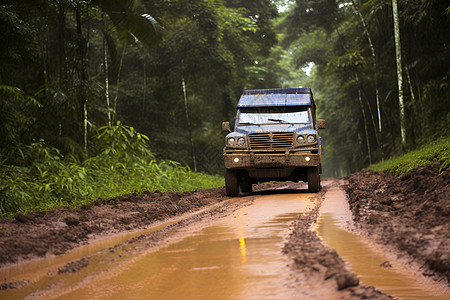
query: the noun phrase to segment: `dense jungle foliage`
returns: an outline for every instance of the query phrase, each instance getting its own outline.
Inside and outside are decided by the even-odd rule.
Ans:
[[[327,120],[327,129],[322,131],[324,156],[323,161],[324,175],[341,176],[404,151],[449,135],[450,113],[450,8],[445,1],[431,0],[182,0],[1,0],[0,5],[0,99],[0,214],[67,205],[81,205],[135,191],[152,190],[189,190],[223,185],[221,156],[223,145],[221,121],[233,121],[235,106],[243,89],[312,86],[320,117]],[[400,60],[403,80],[401,86],[404,102],[406,143],[402,142],[397,66]],[[394,36],[393,1],[397,1],[401,52],[397,56]]]

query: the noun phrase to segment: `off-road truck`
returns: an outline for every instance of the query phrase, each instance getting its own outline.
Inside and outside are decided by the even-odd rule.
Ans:
[[[318,134],[318,129],[325,129],[325,120],[316,120],[316,109],[311,88],[285,88],[283,89],[245,90],[238,103],[234,131],[231,131],[229,122],[222,122],[222,130],[226,132],[224,153],[226,192],[228,196],[238,196],[240,191],[248,193],[252,191],[252,184],[261,182],[274,181],[301,181],[308,182],[308,191],[313,192],[318,192],[320,188],[321,160],[321,140]]]

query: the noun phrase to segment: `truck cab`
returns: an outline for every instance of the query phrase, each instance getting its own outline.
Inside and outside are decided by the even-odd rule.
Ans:
[[[234,131],[231,131],[229,122],[222,122],[222,130],[228,133],[225,138],[225,145],[224,152],[226,192],[228,196],[238,196],[240,192],[247,193],[252,191],[252,184],[270,181],[301,181],[308,182],[308,191],[317,193],[320,189],[321,159],[321,140],[317,129],[325,129],[325,120],[316,120],[316,109],[311,88],[285,88],[283,89],[245,90],[238,103]]]

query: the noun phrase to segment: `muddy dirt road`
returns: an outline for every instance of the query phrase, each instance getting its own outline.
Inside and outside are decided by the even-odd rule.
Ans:
[[[407,299],[448,299],[450,295],[448,288],[421,275],[403,261],[375,246],[368,240],[355,233],[351,214],[341,182],[335,180],[325,182],[323,191],[315,195],[308,193],[305,184],[265,186],[259,191],[234,199],[226,198],[219,189],[205,193],[167,194],[129,195],[108,205],[85,208],[79,211],[67,211],[56,218],[57,212],[43,218],[34,215],[19,217],[3,226],[37,228],[40,223],[43,230],[35,229],[36,241],[41,239],[46,227],[54,224],[53,234],[66,234],[66,229],[91,231],[85,235],[76,235],[63,246],[55,244],[54,250],[49,250],[44,258],[12,264],[17,258],[37,256],[33,251],[14,255],[3,250],[5,262],[0,270],[0,277],[4,282],[0,295],[0,299],[127,299],[212,299],[388,299],[392,296]],[[156,215],[151,209],[153,199],[163,199],[164,208],[160,208],[159,215],[166,213],[165,218],[150,218]],[[73,247],[82,236],[92,240],[86,245],[56,256],[55,252]],[[102,210],[103,218],[95,217],[94,210]],[[118,233],[122,227],[131,229],[126,233]],[[96,240],[91,238],[94,234],[102,236]],[[34,241],[29,237],[28,244]]]

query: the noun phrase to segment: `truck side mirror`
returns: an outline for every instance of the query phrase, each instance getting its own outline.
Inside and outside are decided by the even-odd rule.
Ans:
[[[230,123],[228,122],[222,122],[222,132],[226,132],[227,133],[231,132],[230,127]]]
[[[318,129],[326,129],[326,121],[322,119],[319,119],[318,122]]]

